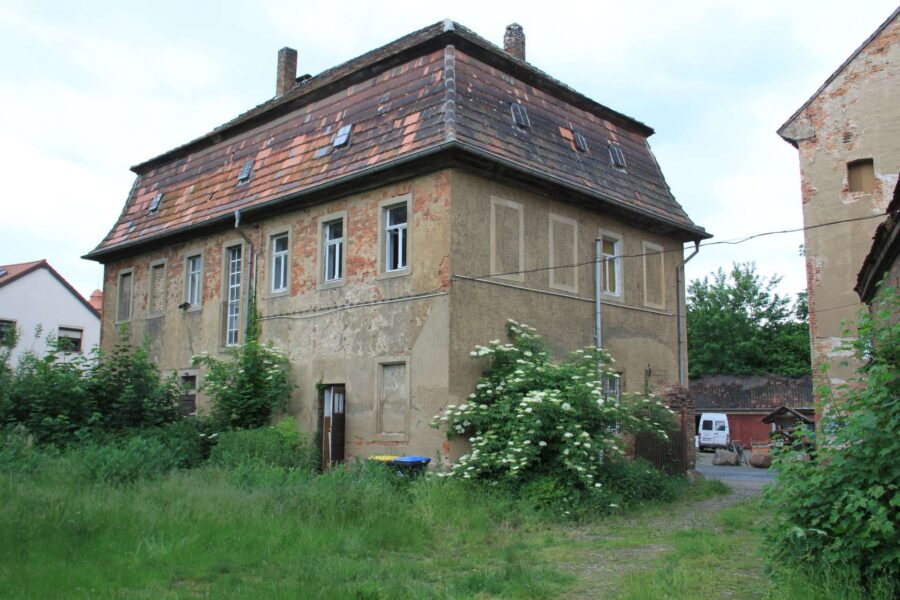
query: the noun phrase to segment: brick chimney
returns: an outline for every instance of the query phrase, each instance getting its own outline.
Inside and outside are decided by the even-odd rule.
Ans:
[[[93,308],[94,308],[102,315],[102,301],[103,295],[101,290],[97,289],[91,293],[89,302]]]
[[[291,90],[295,87],[297,72],[297,50],[285,47],[278,51],[277,73],[276,86],[276,97],[280,97]]]
[[[514,22],[506,27],[503,44],[505,52],[518,59],[525,61],[526,57],[525,50],[525,36],[522,26]]]

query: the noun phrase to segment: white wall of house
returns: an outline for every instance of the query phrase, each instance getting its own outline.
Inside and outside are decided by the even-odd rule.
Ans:
[[[100,342],[100,319],[46,268],[39,268],[0,287],[0,320],[13,320],[19,332],[19,340],[10,357],[10,364],[14,367],[23,353],[30,351],[43,355],[47,350],[47,335],[57,336],[60,327],[83,330],[82,352],[86,354]],[[42,331],[36,339],[35,330],[39,325]]]

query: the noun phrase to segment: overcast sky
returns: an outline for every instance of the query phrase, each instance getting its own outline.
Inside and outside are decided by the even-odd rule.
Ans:
[[[299,73],[316,73],[441,19],[452,18],[501,46],[504,27],[514,21],[525,27],[528,61],[595,100],[652,126],[657,133],[649,139],[675,196],[694,220],[721,240],[802,225],[797,153],[774,132],[896,7],[894,0],[843,2],[763,0],[748,2],[610,0],[501,3],[458,1],[303,2],[298,0],[105,2],[0,0],[0,164],[4,170],[0,227],[0,265],[45,258],[86,296],[102,282],[101,266],[78,258],[97,245],[118,217],[134,179],[129,167],[196,137],[274,95],[276,52],[285,45],[299,50]],[[769,237],[738,246],[705,248],[688,266],[689,280],[736,261],[754,260],[762,273],[783,275],[781,291],[793,294],[805,288],[804,262],[798,253],[802,233]]]

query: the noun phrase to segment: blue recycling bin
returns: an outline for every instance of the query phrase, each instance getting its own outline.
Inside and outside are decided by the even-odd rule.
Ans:
[[[419,456],[403,456],[392,459],[388,464],[397,469],[397,473],[402,476],[412,477],[416,477],[422,474],[426,471],[427,467],[431,460],[429,457]]]

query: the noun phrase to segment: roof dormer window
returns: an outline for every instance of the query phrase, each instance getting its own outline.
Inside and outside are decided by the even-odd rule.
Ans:
[[[626,160],[621,146],[616,142],[609,142],[608,148],[612,164],[619,169],[626,169]]]
[[[343,147],[348,145],[350,136],[352,129],[353,125],[349,124],[341,127],[336,134],[333,142],[333,146],[335,149]]]
[[[517,102],[511,104],[511,111],[514,125],[522,129],[528,129],[531,125],[525,106]]]
[[[586,139],[583,135],[578,132],[573,130],[574,142],[575,149],[580,152],[585,153],[587,152],[589,148],[588,143]]]
[[[163,198],[163,193],[159,192],[154,198],[151,202],[148,210],[148,214],[154,214],[158,212],[160,204]]]
[[[248,182],[251,176],[252,171],[254,164],[254,159],[248,159],[244,164],[239,174],[238,179],[238,183],[240,184]]]

